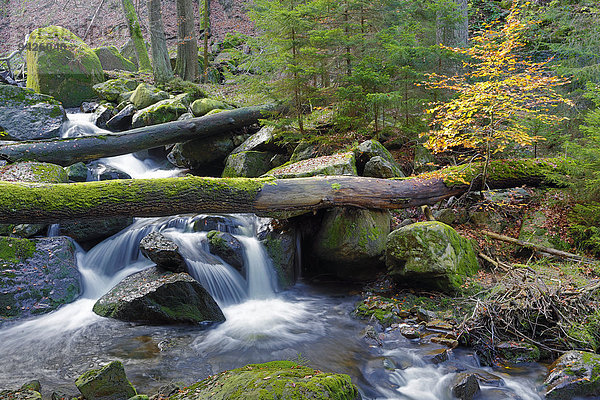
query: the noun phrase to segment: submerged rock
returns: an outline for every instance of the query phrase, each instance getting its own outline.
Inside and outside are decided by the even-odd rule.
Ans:
[[[216,255],[222,259],[227,263],[239,271],[243,273],[244,265],[244,250],[243,246],[239,240],[229,233],[214,231],[210,231],[207,235],[209,246],[209,250],[212,254]]]
[[[253,364],[240,368],[223,372],[183,389],[178,393],[170,397],[169,400],[201,400],[205,399],[218,400],[276,399],[308,399],[323,400],[327,399],[348,400],[360,400],[361,396],[348,375],[342,374],[325,373],[288,361],[274,361],[262,364]]]
[[[461,237],[451,226],[435,221],[429,221],[412,224],[393,231],[387,238],[386,251],[386,263],[389,273],[398,280],[435,288],[447,292],[460,292],[461,288],[467,277],[476,273],[478,269],[478,264],[472,244],[467,240]]]
[[[176,324],[189,323],[193,324],[208,321],[223,322],[225,318],[222,312],[210,294],[196,281],[186,273],[175,273],[152,267],[127,277],[96,302],[92,310],[99,315],[126,321],[139,322],[154,324]]]
[[[104,81],[104,72],[97,56],[81,39],[67,29],[57,26],[49,26],[34,30],[29,36],[27,46],[26,58],[27,66],[27,87],[41,93],[50,95],[62,102],[65,107],[77,107],[84,101],[96,97],[92,87],[96,84]]]
[[[600,396],[600,355],[588,352],[578,351],[571,351],[564,354],[551,366],[550,371],[544,383],[546,390],[546,398],[554,400],[567,400],[575,397],[594,396]]]
[[[31,90],[9,85],[0,84],[0,136],[1,140],[31,140],[55,138],[60,136],[60,127],[67,119],[64,108],[52,97],[36,93]]]
[[[174,272],[187,272],[187,268],[184,257],[179,253],[179,249],[176,243],[166,237],[158,232],[152,232],[143,238],[140,242],[140,249],[143,255],[160,267],[166,270]]]
[[[319,175],[347,175],[356,176],[357,174],[354,157],[354,153],[348,152],[346,153],[338,153],[328,156],[317,157],[281,166],[268,171],[264,176],[271,176],[282,179],[289,178],[307,177]]]
[[[290,287],[296,282],[296,230],[292,227],[287,227],[278,229],[272,228],[260,232],[258,236],[271,260],[276,273],[277,273],[279,287],[283,289]]]
[[[137,395],[137,392],[126,376],[124,368],[121,362],[114,361],[99,369],[93,369],[88,371],[82,375],[76,380],[75,384],[86,400],[125,400]]]
[[[458,399],[463,400],[471,400],[480,392],[480,388],[478,380],[476,374],[472,373],[460,373],[455,376],[451,387],[451,391],[453,395]]]

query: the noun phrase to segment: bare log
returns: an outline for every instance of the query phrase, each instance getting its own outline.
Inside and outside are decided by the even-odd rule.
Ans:
[[[456,167],[407,179],[383,179],[347,176],[314,177],[289,179],[257,178],[210,178],[189,176],[181,178],[119,180],[64,184],[36,184],[21,182],[0,182],[0,223],[45,223],[66,220],[120,216],[150,217],[189,213],[255,213],[259,215],[269,215],[273,213],[307,211],[336,206],[348,206],[375,209],[398,209],[436,203],[441,200],[464,193],[469,189],[473,177],[477,180],[479,166],[473,165],[469,171]],[[525,160],[513,162],[519,164],[519,171],[529,170],[529,175],[525,173],[490,175],[488,182],[491,187],[504,187],[508,184],[542,183],[547,172],[555,166],[551,161]],[[493,172],[495,167],[504,172],[508,161],[494,161],[489,168]]]
[[[230,110],[208,116],[138,128],[118,134],[98,135],[66,139],[19,142],[12,144],[0,146],[0,158],[12,162],[33,160],[67,166],[80,161],[89,161],[104,157],[120,155],[192,139],[214,136],[254,124],[261,118],[265,118],[276,109],[274,105],[263,105]]]

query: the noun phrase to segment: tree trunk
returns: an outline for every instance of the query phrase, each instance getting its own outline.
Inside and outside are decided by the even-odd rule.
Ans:
[[[152,68],[145,43],[141,31],[139,23],[132,0],[122,0],[122,4],[130,35],[133,42],[138,61],[139,69],[150,71]]]
[[[157,82],[166,82],[174,77],[170,62],[170,58],[168,52],[163,24],[161,8],[161,0],[148,0],[147,5],[149,12],[149,24],[151,36],[151,45],[153,64],[154,80]]]
[[[436,21],[436,43],[452,47],[462,47],[467,45],[468,39],[468,7],[467,0],[454,0],[454,6],[450,9],[438,11]]]
[[[46,223],[93,218],[104,218],[118,216],[152,217],[188,213],[254,213],[267,216],[273,213],[309,211],[336,206],[350,206],[374,209],[397,209],[435,203],[443,199],[462,194],[477,183],[468,181],[473,177],[480,177],[482,164],[454,167],[432,173],[423,174],[415,178],[398,180],[343,176],[298,178],[281,180],[266,178],[209,178],[189,176],[182,178],[119,180],[65,184],[36,184],[20,182],[0,182],[0,223]],[[557,160],[504,160],[491,162],[488,183],[490,187],[499,188],[543,183],[548,175],[555,170]]]
[[[191,0],[176,0],[176,9],[178,20],[178,43],[177,48],[176,73],[183,79],[189,81],[196,81],[198,74],[198,55],[197,40],[195,31],[194,12],[193,4]]]
[[[207,82],[208,68],[209,64],[208,53],[208,40],[210,32],[210,0],[204,0],[204,8],[202,17],[203,19],[203,69],[202,73],[204,82]]]
[[[133,129],[120,134],[88,136],[68,139],[22,142],[0,146],[0,158],[12,162],[28,160],[34,160],[67,166],[80,161],[88,161],[104,157],[120,155],[197,138],[208,137],[229,132],[258,122],[259,118],[265,118],[275,111],[275,105],[264,105],[237,109],[223,112],[209,116]]]

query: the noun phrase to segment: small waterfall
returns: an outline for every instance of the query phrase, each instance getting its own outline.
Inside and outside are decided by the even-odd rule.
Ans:
[[[245,262],[247,266],[248,295],[252,299],[264,299],[272,297],[276,290],[276,281],[271,263],[263,247],[255,237],[236,236],[244,246],[245,252]]]

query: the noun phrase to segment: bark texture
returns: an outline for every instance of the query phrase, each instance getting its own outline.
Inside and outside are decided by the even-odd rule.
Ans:
[[[177,47],[176,72],[182,79],[190,81],[196,81],[198,74],[198,54],[197,39],[195,31],[194,16],[195,15],[192,0],[176,0],[176,6],[178,21],[178,43]]]
[[[121,0],[130,35],[133,42],[138,61],[139,69],[150,71],[152,68],[145,43],[141,31],[140,26],[132,0]]]
[[[165,82],[169,80],[173,77],[173,73],[170,62],[166,41],[161,10],[161,0],[148,0],[147,5],[149,12],[149,24],[151,36],[151,47],[152,53],[154,78],[156,82]]]

